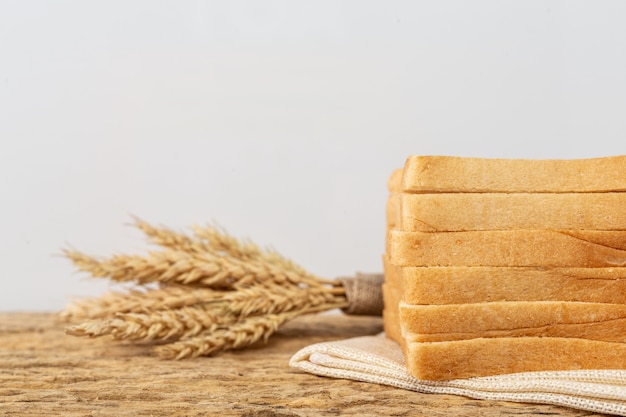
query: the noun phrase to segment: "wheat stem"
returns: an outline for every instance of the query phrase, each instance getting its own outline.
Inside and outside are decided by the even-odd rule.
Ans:
[[[107,277],[114,281],[121,282],[135,281],[140,284],[155,282],[205,286],[217,289],[231,289],[235,283],[251,283],[266,280],[284,281],[284,278],[269,271],[256,268],[234,259],[205,254],[201,255],[180,251],[170,250],[159,252],[150,252],[147,256],[125,255],[116,255],[108,259],[98,259],[79,252],[67,250],[65,255],[71,259],[78,268],[91,274],[96,277]]]
[[[246,347],[263,339],[265,341],[284,323],[300,315],[314,313],[340,307],[340,305],[326,306],[322,309],[318,308],[304,308],[300,310],[260,316],[254,316],[228,326],[219,326],[213,330],[194,337],[157,347],[155,352],[164,359],[182,359],[192,357],[212,355],[224,351]]]
[[[97,322],[88,322],[70,327],[66,330],[67,333],[76,336],[96,337],[110,335],[119,340],[159,340],[178,339],[196,335],[206,330],[210,330],[220,324],[227,324],[236,321],[236,317],[217,311],[211,311],[200,306],[186,307],[174,310],[165,310],[153,312],[147,314],[135,313],[117,314],[113,319]]]
[[[284,322],[299,315],[346,307],[348,303],[342,284],[338,281],[326,280],[311,274],[290,260],[275,252],[263,250],[251,242],[236,239],[215,227],[193,227],[194,235],[190,236],[135,219],[136,226],[154,242],[164,249],[143,255],[117,255],[107,258],[95,258],[74,250],[65,250],[65,254],[79,269],[90,273],[96,277],[107,277],[116,282],[134,282],[140,285],[157,283],[161,288],[140,290],[133,289],[126,293],[110,293],[100,298],[72,303],[63,314],[66,319],[87,319],[91,320],[67,329],[68,334],[92,337],[109,335],[118,340],[176,341],[156,349],[162,357],[179,358],[211,354],[224,350],[240,348],[267,338]]]
[[[92,321],[68,328],[68,335],[96,337],[110,334],[117,339],[140,340],[158,340],[189,337],[216,325],[233,323],[252,316],[277,314],[293,311],[309,311],[313,309],[329,309],[338,306],[345,307],[346,303],[340,298],[321,292],[315,292],[294,288],[277,288],[273,290],[261,287],[255,287],[231,292],[222,292],[221,297],[215,292],[206,295],[213,297],[197,304],[176,309],[169,309],[150,311],[143,313],[115,313],[114,318],[98,322]]]
[[[165,248],[189,252],[197,252],[202,253],[211,252],[213,249],[202,240],[194,239],[184,234],[176,232],[171,229],[163,227],[156,227],[136,217],[134,218],[135,226],[143,232],[152,242]]]
[[[246,286],[269,281],[279,284],[291,283],[295,284],[314,285],[329,284],[333,281],[323,280],[309,274],[300,275],[288,270],[282,270],[271,263],[260,260],[256,261],[242,261],[238,259],[206,253],[192,253],[175,250],[168,250],[157,252],[150,252],[147,256],[127,255],[116,255],[107,259],[98,259],[73,250],[65,250],[65,255],[80,269],[91,274],[96,277],[108,277],[114,281],[121,282],[135,281],[140,284],[154,282],[204,286],[216,289],[232,289],[236,286]]]
[[[199,304],[203,302],[222,299],[233,292],[211,290],[207,288],[201,288],[173,285],[169,285],[161,288],[145,290],[132,289],[127,293],[111,292],[97,298],[76,301],[67,306],[62,315],[63,319],[70,320],[107,318],[111,317],[116,313],[146,313],[166,309],[172,309]]]
[[[259,247],[251,241],[237,239],[229,235],[223,230],[216,227],[206,226],[202,227],[195,224],[192,229],[196,238],[207,243],[214,251],[243,260],[259,259],[264,257],[266,253]]]
[[[232,257],[240,260],[253,261],[263,264],[268,264],[285,271],[304,277],[311,276],[305,269],[274,251],[265,251],[250,241],[237,239],[229,235],[223,230],[217,227],[207,226],[202,227],[197,225],[192,227],[195,236],[191,237],[164,227],[157,228],[135,217],[135,224],[141,230],[155,243],[167,248],[189,252],[201,253],[210,253],[220,256]],[[321,278],[314,277],[318,282]]]

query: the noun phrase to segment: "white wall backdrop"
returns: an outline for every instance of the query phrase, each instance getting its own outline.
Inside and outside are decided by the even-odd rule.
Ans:
[[[91,254],[106,255],[122,252],[142,252],[149,246],[129,224],[133,213],[151,222],[181,229],[194,223],[218,222],[233,234],[275,248],[313,272],[329,277],[360,271],[379,271],[384,244],[386,179],[411,154],[533,158],[576,158],[626,154],[626,1],[170,1],[0,1],[0,310],[59,310],[73,297],[103,294],[109,285],[79,273],[59,253],[68,244]]]

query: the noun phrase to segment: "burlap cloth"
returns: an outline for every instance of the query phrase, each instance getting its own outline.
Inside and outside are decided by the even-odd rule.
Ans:
[[[340,378],[387,385],[423,393],[431,393],[460,395],[477,399],[549,404],[569,407],[593,412],[620,415],[626,415],[626,371],[620,370],[561,371],[555,372],[533,372],[445,381],[426,381],[415,379],[409,375],[405,366],[403,352],[399,345],[382,335],[359,337],[340,341],[320,343],[306,347],[296,353],[290,360],[291,366],[310,373],[327,377]]]

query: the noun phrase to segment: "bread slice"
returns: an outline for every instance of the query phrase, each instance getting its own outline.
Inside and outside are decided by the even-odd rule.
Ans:
[[[385,263],[385,332],[403,346],[410,374],[420,379],[439,380],[529,371],[581,369],[626,369],[626,215],[619,210],[626,200],[626,156],[573,160],[517,160],[415,156],[408,159],[400,175],[396,170],[389,180],[390,197],[387,204],[387,241]]]
[[[399,228],[401,222],[400,215],[400,201],[402,194],[398,193],[391,193],[387,199],[386,212],[386,216],[387,230]]]
[[[384,308],[383,311],[383,326],[386,336],[395,341],[401,345],[405,345],[405,339],[402,334],[399,315],[399,301],[394,297],[394,293],[389,285],[385,283],[382,287],[383,291]]]
[[[402,279],[402,300],[409,304],[456,304],[501,301],[568,301],[606,303],[626,303],[626,268],[566,268],[516,267],[474,267],[452,266],[450,267],[405,267],[385,268],[385,277],[391,283]]]
[[[478,193],[400,194],[399,209],[395,207],[396,202],[389,200],[393,206],[387,209],[393,213],[392,218],[398,229],[406,231],[423,231],[427,232],[522,229],[571,229],[594,230],[626,230],[626,210],[620,209],[626,206],[626,193],[603,193]],[[398,209],[400,213],[400,221],[396,221]]]
[[[566,302],[552,301],[514,301],[483,303],[439,305],[411,305],[400,302],[399,309],[401,326],[404,337],[409,341],[432,342],[479,338],[536,336],[537,337],[569,337],[616,342],[626,342],[626,304]]]
[[[397,169],[392,174],[388,180],[387,185],[390,193],[387,202],[386,210],[387,228],[390,229],[397,227],[399,221],[401,188],[401,181],[403,170],[401,169]]]
[[[385,281],[382,287],[384,305],[383,320],[384,330],[387,336],[402,345],[404,344],[404,339],[401,332],[399,314],[399,305],[402,298],[403,290],[401,267],[396,266],[391,264],[386,256],[383,256],[383,262]]]
[[[403,168],[400,168],[393,171],[387,182],[387,187],[390,193],[402,193],[402,184]]]
[[[402,191],[410,193],[489,192],[597,192],[626,191],[626,156],[622,156],[569,160],[496,159],[455,157],[447,156],[411,156],[406,160],[402,181]]]
[[[481,338],[456,341],[434,342],[408,342],[406,347],[407,367],[411,375],[418,379],[431,380],[444,380],[532,371],[599,369],[626,369],[626,344],[574,338],[532,337],[503,337],[501,338]]]
[[[498,266],[581,267],[614,267],[626,265],[626,231],[532,230],[481,231],[430,233],[389,230],[387,241],[387,251],[391,263],[400,266]]]

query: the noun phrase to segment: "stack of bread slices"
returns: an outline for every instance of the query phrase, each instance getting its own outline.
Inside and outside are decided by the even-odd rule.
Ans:
[[[385,257],[384,318],[386,334],[403,346],[410,374],[419,379],[440,380],[530,371],[586,369],[626,369],[626,156],[572,160],[489,159],[436,156],[412,156],[389,180],[390,195],[387,207],[387,241]]]

